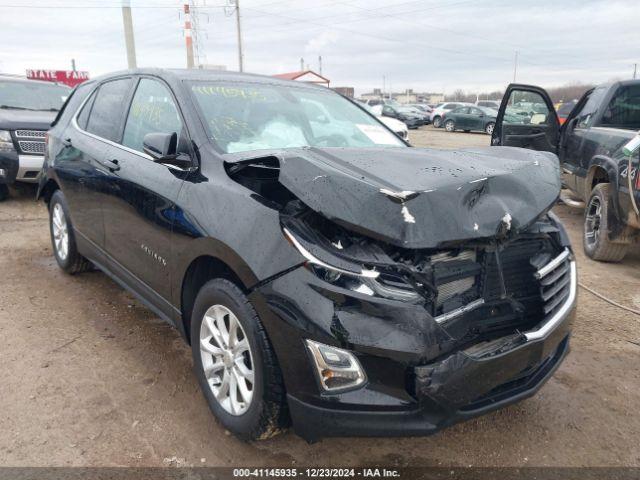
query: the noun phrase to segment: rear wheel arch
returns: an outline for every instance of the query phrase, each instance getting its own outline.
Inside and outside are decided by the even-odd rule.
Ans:
[[[591,166],[588,172],[587,179],[587,187],[589,194],[597,184],[602,183],[610,183],[609,173],[601,164],[596,164]]]

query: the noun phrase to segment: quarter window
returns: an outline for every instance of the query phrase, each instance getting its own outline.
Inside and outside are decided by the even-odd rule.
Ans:
[[[126,122],[122,144],[137,151],[143,152],[143,141],[146,134],[153,133],[176,133],[180,138],[183,127],[178,111],[171,94],[167,87],[155,80],[144,78],[140,80],[133,99]]]
[[[87,131],[100,137],[106,139],[116,142],[119,140],[121,122],[124,112],[124,106],[131,83],[131,78],[115,80],[106,82],[100,86],[93,102],[86,129]]]
[[[92,92],[90,97],[85,103],[80,113],[77,118],[77,122],[81,129],[86,130],[90,112],[94,101],[96,96],[95,92]]]

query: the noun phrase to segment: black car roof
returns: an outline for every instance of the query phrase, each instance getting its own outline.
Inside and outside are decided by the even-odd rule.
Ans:
[[[249,82],[254,83],[288,86],[293,86],[314,89],[330,90],[325,87],[304,82],[288,80],[278,78],[270,76],[239,72],[201,69],[172,69],[150,68],[140,68],[136,69],[122,70],[102,75],[91,80],[94,81],[101,81],[109,78],[131,74],[144,75],[154,75],[163,78],[176,80],[205,81]]]

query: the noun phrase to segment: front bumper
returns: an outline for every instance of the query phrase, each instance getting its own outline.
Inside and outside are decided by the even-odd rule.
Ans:
[[[19,166],[16,177],[16,181],[32,183],[37,183],[39,175],[43,165],[44,157],[37,155],[25,155],[21,154],[18,156],[19,162]]]
[[[570,261],[571,273],[570,292],[561,306],[530,330],[511,334],[462,349],[447,348],[452,338],[437,323],[426,319],[423,307],[364,295],[351,291],[331,291],[305,268],[298,268],[257,289],[251,298],[266,326],[282,367],[294,431],[309,441],[335,436],[395,436],[428,435],[457,422],[483,414],[533,395],[556,370],[568,352],[571,324],[575,315],[577,278],[574,263]],[[363,387],[342,393],[322,393],[318,387],[310,360],[304,348],[305,338],[350,349],[356,354],[367,375],[367,382]],[[567,249],[558,259],[564,262],[570,257]]]

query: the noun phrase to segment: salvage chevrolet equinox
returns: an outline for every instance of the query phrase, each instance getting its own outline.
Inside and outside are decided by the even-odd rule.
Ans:
[[[424,435],[533,395],[559,366],[568,351],[570,328],[576,300],[576,268],[569,240],[558,218],[550,211],[560,192],[559,162],[555,154],[508,147],[490,147],[452,151],[412,148],[361,107],[327,88],[254,75],[194,70],[135,70],[113,74],[84,83],[74,90],[46,137],[46,156],[37,196],[48,203],[53,251],[60,268],[73,275],[95,266],[129,290],[158,315],[177,328],[191,345],[195,373],[210,409],[223,426],[243,439],[265,439],[291,426],[307,441],[333,436]]]

